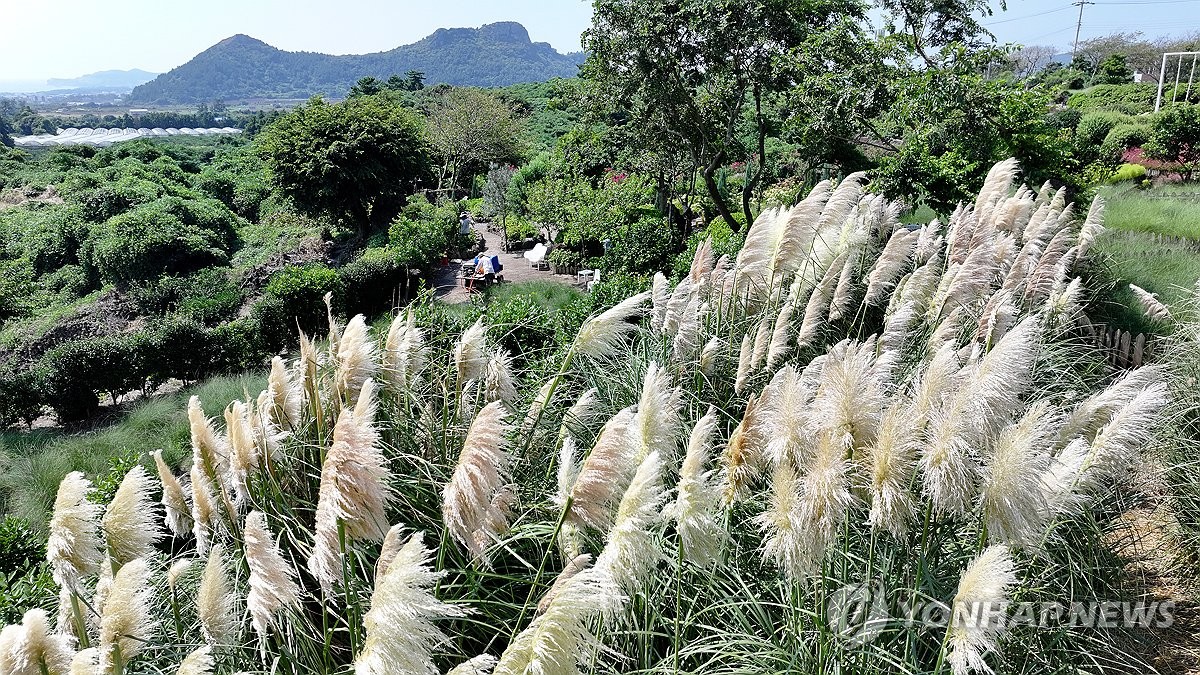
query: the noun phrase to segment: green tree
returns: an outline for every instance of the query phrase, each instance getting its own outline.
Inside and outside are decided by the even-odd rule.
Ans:
[[[367,76],[359,79],[353,87],[349,90],[348,97],[369,96],[377,94],[384,90],[385,86],[383,82],[372,76]]]
[[[507,218],[510,209],[509,198],[509,190],[515,170],[513,166],[503,165],[496,165],[489,170],[483,189],[483,196],[484,202],[492,213],[492,217],[500,219],[504,248],[508,248]]]
[[[762,170],[748,170],[756,155],[761,159],[770,122],[763,113],[765,102],[777,93],[796,87],[806,74],[789,68],[792,54],[814,34],[863,15],[866,7],[855,0],[814,0],[802,4],[789,0],[768,0],[740,4],[708,0],[596,0],[592,27],[585,32],[583,42],[590,55],[581,72],[594,88],[589,97],[612,120],[623,121],[638,151],[669,155],[681,147],[699,169],[710,200],[727,222],[736,223],[728,200],[718,183],[718,171],[728,163],[740,160],[747,161],[749,190],[761,179]],[[743,199],[744,215],[749,217],[749,200]],[[743,124],[751,130],[743,135]]]
[[[0,145],[8,147],[14,147],[14,142],[11,136],[14,130],[10,122],[4,117],[0,115]]]
[[[485,168],[487,163],[519,160],[523,151],[522,142],[523,124],[508,105],[492,94],[473,88],[454,88],[435,101],[428,117],[428,135],[434,154],[440,162],[437,190],[453,194],[458,188],[461,179],[469,176],[473,170]]]
[[[420,119],[416,114],[380,96],[359,96],[334,105],[315,97],[268,127],[256,139],[258,151],[265,162],[271,183],[305,211],[343,219],[364,235],[372,229],[388,224],[403,205],[404,201],[429,174],[430,167]]]
[[[1133,70],[1129,65],[1125,54],[1116,53],[1108,56],[1099,63],[1092,81],[1092,85],[1105,84],[1126,84],[1133,81]]]
[[[418,91],[424,88],[424,84],[426,77],[422,71],[416,70],[410,70],[406,72],[405,76],[407,84],[407,90],[412,91]]]
[[[1176,104],[1167,107],[1152,119],[1150,126],[1150,139],[1143,147],[1147,156],[1168,163],[1179,165],[1180,172],[1184,180],[1191,180],[1195,172],[1200,169],[1200,106],[1181,104]]]

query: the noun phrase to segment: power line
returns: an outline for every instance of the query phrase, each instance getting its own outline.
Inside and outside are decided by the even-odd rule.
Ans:
[[[984,26],[989,26],[1028,19],[1068,10],[1072,8],[1075,4],[1071,4],[1063,7],[1024,16],[1008,18],[1000,20],[987,22],[983,23]]]
[[[1110,0],[1108,1],[1101,1],[1089,3],[1099,5],[1148,5],[1171,4],[1183,4],[1200,2],[1200,0]]]

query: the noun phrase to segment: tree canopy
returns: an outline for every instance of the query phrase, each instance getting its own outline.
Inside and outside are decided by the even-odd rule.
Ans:
[[[418,115],[380,96],[358,96],[333,105],[315,97],[269,126],[257,139],[258,150],[265,161],[271,183],[307,212],[346,220],[363,232],[390,223],[408,196],[429,176],[430,168],[421,119]]]

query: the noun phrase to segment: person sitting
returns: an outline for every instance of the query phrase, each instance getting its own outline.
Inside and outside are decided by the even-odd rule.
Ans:
[[[496,271],[493,261],[493,257],[481,254],[476,257],[475,279],[483,279],[486,285],[490,285],[494,282]]]

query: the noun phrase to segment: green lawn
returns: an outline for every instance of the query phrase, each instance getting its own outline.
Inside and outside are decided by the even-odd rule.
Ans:
[[[1127,186],[1109,188],[1102,191],[1101,196],[1107,200],[1106,217],[1106,226],[1112,229],[1153,233],[1196,240],[1200,240],[1200,185],[1160,186],[1146,191]]]

